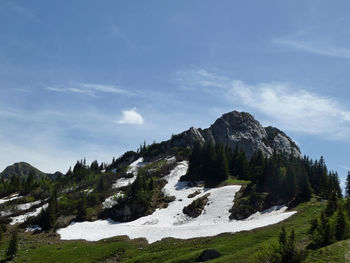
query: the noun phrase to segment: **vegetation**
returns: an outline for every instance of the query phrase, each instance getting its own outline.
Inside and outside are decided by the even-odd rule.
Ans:
[[[348,197],[345,199],[340,198],[336,192],[332,192],[331,196],[328,200],[325,209],[319,213],[316,217],[311,220],[309,233],[311,238],[310,248],[320,248],[345,239],[350,238],[350,198]],[[348,181],[347,188],[349,185]]]
[[[12,260],[15,256],[17,254],[18,248],[18,236],[17,231],[13,231],[13,233],[12,233],[8,248],[6,252],[6,257],[10,260]]]
[[[244,182],[249,182],[240,197],[236,201],[232,210],[231,218],[242,219],[247,217],[252,213],[265,209],[274,205],[288,204],[290,206],[295,206],[300,203],[309,200],[313,193],[323,199],[329,199],[334,192],[339,198],[342,194],[337,173],[332,172],[328,172],[322,156],[319,161],[312,161],[307,157],[301,158],[297,158],[293,156],[287,156],[282,153],[273,155],[269,158],[264,157],[262,153],[258,151],[248,160],[243,151],[236,148],[232,151],[229,147],[218,144],[214,146],[210,143],[196,143],[189,157],[189,166],[188,173],[181,179],[193,181],[204,180],[207,186],[223,185],[229,181],[240,180]]]
[[[254,230],[231,234],[222,234],[214,237],[198,238],[187,240],[180,240],[169,238],[149,245],[144,239],[140,239],[130,240],[125,237],[116,237],[95,242],[73,241],[60,241],[58,237],[44,233],[38,234],[33,234],[20,232],[21,248],[18,252],[16,258],[16,262],[27,262],[28,258],[31,262],[70,262],[73,257],[76,262],[148,262],[156,263],[159,262],[196,262],[200,254],[206,249],[216,249],[222,256],[212,262],[254,262],[254,254],[259,248],[264,247],[273,242],[277,243],[279,239],[279,235],[283,226],[287,231],[289,236],[292,229],[294,229],[295,235],[295,246],[298,252],[303,250],[308,243],[308,222],[313,216],[324,208],[325,203],[314,200],[300,205],[295,209],[299,212],[292,217],[278,224]],[[0,248],[6,249],[10,238],[8,236]],[[307,251],[313,255],[313,251]]]
[[[329,252],[331,248],[338,248],[337,243],[344,244],[345,240],[350,237],[350,192],[346,192],[347,199],[342,199],[337,173],[328,171],[322,157],[315,162],[306,157],[300,158],[277,153],[267,160],[259,151],[248,160],[243,151],[237,148],[233,150],[224,145],[196,144],[193,149],[175,148],[170,150],[179,158],[189,158],[189,172],[181,179],[190,181],[204,180],[207,186],[219,186],[231,184],[241,184],[242,188],[231,211],[236,217],[248,215],[272,205],[286,203],[297,210],[298,214],[277,225],[251,231],[233,234],[223,234],[215,237],[186,240],[176,240],[171,238],[149,245],[145,240],[141,239],[131,241],[123,236],[91,243],[79,241],[62,242],[54,233],[56,228],[66,226],[73,220],[78,221],[93,220],[110,216],[119,220],[121,215],[117,213],[127,206],[130,210],[129,220],[152,213],[157,207],[164,207],[174,199],[165,196],[161,190],[166,182],[161,178],[169,172],[173,166],[162,159],[169,151],[164,144],[144,145],[136,152],[129,151],[109,165],[95,161],[88,165],[84,159],[79,161],[63,175],[54,178],[31,175],[21,177],[16,175],[0,179],[0,193],[1,197],[16,193],[25,196],[0,206],[4,210],[25,202],[43,201],[36,208],[45,202],[49,205],[39,216],[31,218],[18,227],[7,225],[6,217],[2,218],[4,225],[0,227],[0,257],[11,259],[16,255],[16,262],[22,262],[29,259],[34,262],[67,262],[73,257],[79,262],[101,262],[108,260],[122,262],[195,262],[204,250],[210,248],[218,250],[223,255],[214,262],[300,262],[304,259],[310,262],[317,257],[319,251]],[[115,194],[112,185],[118,178],[130,176],[127,167],[140,156],[151,162],[138,170],[138,177],[132,185],[118,189],[124,193],[113,208],[103,210],[101,204],[108,197]],[[205,206],[207,196],[196,199],[191,203],[188,210],[200,210]],[[25,233],[24,227],[38,224],[47,232],[37,234]],[[346,189],[350,189],[350,172]]]

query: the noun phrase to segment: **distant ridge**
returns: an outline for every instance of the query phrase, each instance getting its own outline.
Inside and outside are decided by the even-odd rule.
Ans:
[[[25,162],[17,162],[19,163],[14,163],[14,164],[7,167],[0,173],[0,177],[2,178],[6,178],[7,179],[14,175],[24,178],[25,178],[29,175],[32,174],[37,178],[41,178],[47,176],[45,173],[36,168],[29,164]]]

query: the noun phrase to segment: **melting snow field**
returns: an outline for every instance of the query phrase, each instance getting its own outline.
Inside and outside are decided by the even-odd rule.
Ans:
[[[143,158],[141,157],[134,162],[129,165],[128,172],[133,174],[134,176],[130,178],[121,178],[116,181],[112,186],[113,189],[116,189],[127,186],[131,184],[135,181],[137,176],[137,172],[138,168],[144,165],[143,160]]]
[[[101,220],[90,222],[73,223],[69,226],[57,231],[63,240],[82,239],[90,241],[97,241],[102,239],[120,235],[126,235],[132,238],[137,238],[144,237],[151,243],[167,237],[186,239],[197,237],[212,236],[227,232],[235,232],[257,228],[277,223],[295,214],[297,212],[285,212],[287,207],[272,207],[271,209],[253,214],[247,220],[229,220],[229,210],[232,206],[235,195],[241,186],[227,186],[219,188],[209,189],[205,189],[202,187],[189,187],[187,182],[180,182],[179,180],[182,175],[186,174],[188,167],[188,162],[181,162],[177,166],[169,175],[164,178],[168,181],[163,190],[166,195],[175,196],[176,200],[170,203],[166,209],[157,209],[153,214],[128,223],[121,223],[110,220]],[[182,213],[183,208],[199,197],[210,192],[209,198],[209,202],[200,216],[194,219],[191,218]],[[195,192],[199,190],[200,194],[193,198],[188,198],[188,195]]]
[[[13,195],[11,197],[7,197],[2,199],[0,199],[0,204],[2,204],[10,201],[13,200],[20,198],[21,196],[18,195],[20,194],[17,194]]]
[[[48,204],[47,203],[42,206],[37,208],[32,212],[29,212],[25,214],[14,217],[11,217],[12,221],[12,222],[9,224],[14,225],[18,223],[22,223],[24,222],[30,217],[38,216],[41,212],[42,210],[47,208],[48,206]]]

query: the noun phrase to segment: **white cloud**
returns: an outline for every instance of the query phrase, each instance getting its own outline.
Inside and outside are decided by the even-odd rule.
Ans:
[[[240,80],[231,79],[231,78],[208,72],[202,69],[197,71],[179,72],[180,76],[181,82],[185,81],[191,85],[197,87],[204,87],[206,91],[213,93],[217,96],[222,96],[237,107],[241,107],[248,111],[260,113],[266,118],[268,122],[282,129],[309,134],[321,135],[329,139],[336,139],[350,141],[350,111],[333,98],[327,97],[304,90],[294,88],[290,84],[273,82],[269,83],[259,83],[254,85],[250,85]]]
[[[93,84],[84,83],[82,84],[77,84],[72,87],[65,88],[57,87],[52,87],[50,86],[46,88],[47,90],[57,92],[68,92],[84,94],[90,96],[96,96],[97,91],[98,92],[107,93],[111,93],[129,96],[134,96],[135,94],[129,91],[113,85]]]
[[[318,43],[315,43],[304,41],[289,39],[284,39],[279,38],[272,40],[272,43],[292,48],[296,49],[315,54],[326,56],[342,58],[350,59],[350,49],[346,48],[338,47],[327,45],[323,45],[323,46]]]
[[[136,110],[136,108],[132,108],[134,109],[127,110],[123,110],[121,119],[116,123],[121,124],[126,124],[137,125],[141,125],[144,123],[144,119],[143,118]]]

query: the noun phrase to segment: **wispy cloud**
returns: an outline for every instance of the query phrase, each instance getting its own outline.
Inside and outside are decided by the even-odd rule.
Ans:
[[[224,98],[233,104],[249,111],[257,112],[264,115],[268,122],[286,130],[310,134],[314,134],[323,136],[329,139],[337,139],[346,141],[350,141],[350,111],[334,98],[324,96],[300,89],[295,88],[291,84],[274,82],[268,83],[248,84],[240,80],[236,80],[229,77],[209,72],[204,69],[194,71],[182,72],[178,73],[182,86],[184,81],[189,85],[195,87],[200,87],[207,91]]]
[[[84,83],[86,84],[78,84],[71,87],[66,88],[49,86],[45,88],[50,91],[62,93],[63,92],[68,92],[84,94],[90,96],[95,97],[97,92],[107,93],[111,93],[129,96],[133,96],[136,94],[134,93],[129,91],[113,85],[93,84],[88,84]]]
[[[295,50],[323,56],[348,59],[350,58],[350,48],[348,44],[348,34],[346,30],[339,30],[339,28],[348,28],[350,15],[346,15],[332,20],[322,22],[317,24],[318,25],[307,26],[295,32],[282,36],[277,37],[271,40],[272,45],[288,48]]]
[[[350,49],[346,48],[338,47],[327,45],[320,45],[319,43],[315,43],[304,41],[289,39],[277,38],[272,40],[272,43],[283,46],[307,52],[320,55],[334,57],[349,59],[350,57]]]
[[[343,165],[339,165],[337,166],[347,171],[350,171],[350,167]]]
[[[20,15],[28,18],[35,21],[38,21],[37,17],[33,10],[31,9],[18,4],[13,1],[8,1],[7,3],[13,11]]]
[[[140,125],[144,124],[144,120],[142,116],[138,113],[136,108],[132,108],[134,109],[127,110],[123,110],[122,113],[122,117],[116,122],[119,124],[127,124],[136,125]]]
[[[125,42],[128,47],[134,50],[138,49],[137,48],[133,42],[130,39],[120,28],[120,27],[113,23],[112,22],[111,30],[111,34],[121,40]]]

